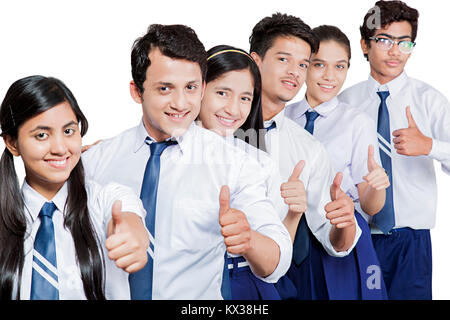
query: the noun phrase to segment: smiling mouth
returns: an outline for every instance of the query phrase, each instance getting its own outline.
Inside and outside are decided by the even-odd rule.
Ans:
[[[67,167],[69,157],[66,158],[58,160],[53,160],[55,159],[49,160],[45,160],[51,167],[59,169],[63,169]]]
[[[179,121],[185,119],[187,114],[189,114],[189,110],[188,112],[182,113],[167,113],[166,111],[166,113],[169,117],[171,119],[175,121]]]
[[[388,60],[387,62],[386,60],[386,64],[390,66],[397,66],[401,64],[401,62],[397,60]]]
[[[294,88],[298,87],[297,86],[295,82],[287,80],[282,80],[281,82],[287,86],[293,89]]]
[[[331,85],[318,84],[318,86],[324,89],[328,90],[332,90],[337,86]]]
[[[227,127],[233,127],[237,121],[236,119],[231,119],[222,117],[218,115],[216,115],[216,116],[221,124]]]

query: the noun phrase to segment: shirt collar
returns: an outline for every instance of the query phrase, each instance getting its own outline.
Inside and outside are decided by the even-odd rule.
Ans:
[[[387,83],[383,85],[379,84],[372,76],[373,75],[369,75],[368,84],[368,86],[369,94],[374,95],[379,91],[389,91],[391,97],[393,98],[399,94],[404,86],[406,85],[408,77],[405,70],[399,75],[399,76]]]
[[[197,126],[194,121],[185,132],[181,136],[168,138],[168,140],[173,140],[177,141],[180,148],[183,154],[188,150],[190,143],[193,134]],[[153,142],[155,141],[148,133],[144,125],[143,120],[141,121],[137,128],[136,127],[136,132],[134,150],[135,153],[139,151],[145,144],[146,146],[145,140],[149,137]]]
[[[334,97],[329,101],[325,102],[319,105],[314,108],[311,107],[307,100],[305,96],[301,101],[288,107],[293,108],[292,113],[294,119],[298,119],[302,117],[307,111],[313,111],[317,112],[320,116],[325,117],[337,107],[339,103],[338,97]]]
[[[265,128],[269,127],[274,121],[276,124],[276,128],[274,129],[281,129],[283,126],[285,115],[285,108],[283,108],[279,113],[269,120],[265,121],[264,122],[264,126]]]
[[[47,199],[35,190],[24,180],[22,187],[22,194],[24,198],[25,209],[29,214],[33,222],[38,218],[39,213],[45,202],[53,202],[55,205],[58,211],[64,213],[68,192],[67,181],[64,184],[54,197],[50,200]]]

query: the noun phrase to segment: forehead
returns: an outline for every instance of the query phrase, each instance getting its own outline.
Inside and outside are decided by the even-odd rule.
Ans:
[[[297,37],[291,36],[277,36],[273,41],[271,47],[267,50],[266,54],[273,55],[281,53],[286,53],[298,58],[304,59],[308,59],[311,53],[311,48],[309,44],[304,40]]]
[[[160,49],[156,48],[149,52],[150,65],[146,72],[146,79],[152,82],[168,82],[175,83],[180,82],[201,81],[202,77],[201,69],[199,64],[185,59],[179,59],[171,58],[161,53]]]
[[[378,35],[383,33],[395,37],[400,37],[407,36],[411,37],[412,33],[412,28],[411,24],[407,21],[402,21],[400,22],[394,22],[388,25],[377,30],[375,34]]]
[[[23,125],[24,127],[28,127],[40,125],[44,125],[48,127],[60,127],[65,125],[72,120],[78,122],[76,116],[69,103],[65,101],[35,116],[27,121]]]
[[[241,70],[235,70],[227,72],[222,75],[218,78],[210,82],[208,85],[217,86],[226,86],[233,89],[235,88],[244,91],[249,88],[253,88],[253,78],[251,74],[249,69],[243,69]]]
[[[348,60],[348,54],[347,50],[344,46],[344,45],[337,42],[333,40],[328,40],[330,41],[322,41],[320,44],[319,49],[317,53],[313,55],[313,59],[329,60],[330,61]]]

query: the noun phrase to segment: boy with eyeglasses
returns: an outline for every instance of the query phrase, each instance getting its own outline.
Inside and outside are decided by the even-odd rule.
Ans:
[[[391,185],[386,191],[386,203],[382,210],[375,216],[369,220],[373,241],[381,266],[388,293],[389,299],[432,299],[432,263],[430,229],[434,227],[436,214],[436,179],[432,159],[439,160],[445,173],[450,174],[450,104],[442,94],[424,82],[408,77],[404,70],[406,64],[415,46],[419,12],[400,1],[378,1],[366,15],[363,24],[360,28],[362,50],[370,65],[370,78],[346,90],[340,95],[339,99],[367,112],[377,123],[378,139],[382,163],[390,178]]]

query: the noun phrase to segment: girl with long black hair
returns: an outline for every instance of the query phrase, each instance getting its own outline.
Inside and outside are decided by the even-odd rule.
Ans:
[[[141,269],[147,261],[148,234],[142,220],[145,212],[140,201],[130,189],[114,184],[102,186],[90,181],[85,181],[83,165],[80,160],[81,148],[81,138],[87,131],[88,123],[70,90],[58,79],[39,76],[31,76],[15,81],[7,92],[0,109],[1,134],[6,146],[0,161],[0,275],[0,299],[78,299],[101,300],[106,298],[119,299],[129,299],[128,273]],[[14,165],[14,156],[20,156],[23,160],[26,177],[21,189]]]
[[[266,181],[267,193],[271,199],[283,200],[280,196],[280,184],[276,166],[266,152],[264,136],[266,132],[263,121],[261,105],[261,77],[257,66],[249,54],[240,49],[225,45],[219,45],[208,50],[207,69],[205,80],[206,86],[198,119],[200,124],[205,128],[217,133],[233,144],[256,157],[264,170],[268,172],[268,177]],[[282,224],[280,215],[280,230],[274,230],[251,230],[252,243],[257,243],[260,253],[267,252],[259,257],[251,259],[244,253],[239,251],[233,252],[233,246],[227,246],[228,251],[236,255],[228,255],[227,261],[231,291],[231,299],[255,300],[262,299],[272,300],[281,299],[273,284],[286,270],[286,265],[290,263],[292,246],[290,240],[289,234]],[[274,255],[269,254],[278,243],[280,253],[277,259],[270,260],[266,258]],[[265,265],[271,272],[265,275],[259,272],[255,265]],[[276,210],[280,213],[279,206],[274,203]],[[233,241],[225,239],[226,244]]]

